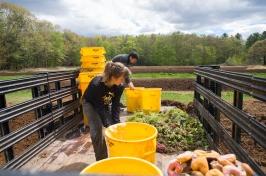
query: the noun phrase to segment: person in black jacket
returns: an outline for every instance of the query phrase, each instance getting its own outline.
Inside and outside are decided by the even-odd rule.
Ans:
[[[135,65],[137,63],[138,59],[138,54],[135,52],[131,52],[128,54],[120,54],[115,56],[112,60],[112,62],[118,62],[123,64],[128,67],[132,65]],[[131,78],[127,77],[125,79],[125,83],[130,87],[128,88],[134,89],[134,85],[130,79]]]
[[[127,67],[120,63],[107,62],[103,75],[94,77],[85,91],[83,98],[83,112],[88,118],[90,129],[90,133],[94,150],[95,152],[95,156],[97,161],[102,159],[107,158],[107,149],[104,137],[101,129],[120,122],[119,114],[120,110],[119,102],[124,88],[122,84],[128,76],[130,72]]]
[[[120,54],[115,56],[112,60],[112,62],[118,62],[122,63],[126,66],[129,67],[127,66],[135,65],[137,63],[138,59],[138,55],[137,53],[133,51],[133,52],[128,53],[130,54]]]

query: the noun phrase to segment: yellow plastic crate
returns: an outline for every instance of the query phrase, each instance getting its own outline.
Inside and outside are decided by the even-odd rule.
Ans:
[[[81,72],[79,75],[78,79],[79,81],[79,89],[81,90],[82,96],[84,95],[85,91],[87,88],[92,79],[96,76],[102,73],[100,72]],[[87,118],[84,114],[83,119],[84,125],[88,126],[88,116]]]
[[[79,87],[82,93],[82,95],[83,95],[85,91],[88,86],[88,85],[93,78],[98,75],[102,73],[100,72],[81,72],[79,75],[78,79],[79,81]]]
[[[146,88],[142,90],[141,91],[141,101],[140,105],[142,110],[145,112],[160,112],[161,104],[161,88]]]
[[[105,47],[83,47],[82,49],[81,47],[80,53],[82,56],[97,55],[104,55],[106,52],[104,48]]]
[[[78,78],[80,83],[83,82],[83,83],[87,83],[91,81],[91,79],[93,79],[96,75],[100,74],[97,72],[81,72],[80,74],[79,72],[79,77]]]
[[[95,61],[97,62],[93,61],[95,62],[82,62],[81,67],[82,68],[93,68],[91,69],[98,68],[104,68],[105,66],[105,62],[99,62]]]
[[[105,62],[106,60],[105,56],[96,55],[93,55],[89,56],[81,56],[81,57],[80,61],[83,62],[97,62],[95,61],[100,62]]]
[[[136,87],[134,88],[136,89],[132,90],[128,88],[125,89],[126,100],[127,110],[128,112],[132,112],[136,111],[141,110],[141,90],[145,88],[143,87]]]
[[[104,67],[99,67],[97,68],[83,68],[81,69],[85,69],[91,72],[98,72],[103,73],[104,71]]]

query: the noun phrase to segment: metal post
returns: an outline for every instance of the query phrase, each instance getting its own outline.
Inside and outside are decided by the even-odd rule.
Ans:
[[[221,85],[218,83],[214,81],[210,81],[210,90],[216,94],[217,96],[221,97]],[[220,120],[220,113],[218,109],[212,104],[209,104],[209,111],[212,115],[217,121],[218,123]],[[219,134],[216,134],[216,133],[212,131],[213,135],[212,135],[214,142],[214,143],[218,145],[220,140],[219,138]],[[213,69],[219,70],[221,68],[218,66],[211,66],[212,70]]]
[[[76,87],[76,78],[75,77],[71,79],[71,87],[74,88]],[[73,101],[76,101],[78,99],[77,94],[78,93],[73,93],[75,94],[72,94]],[[74,109],[74,115],[75,117],[78,113],[78,108]]]
[[[49,76],[49,72],[47,72],[47,84],[44,85],[44,92],[45,94],[49,94],[49,101],[51,101],[47,104],[45,109],[43,110],[47,113],[45,114],[52,113],[52,110],[53,112],[53,108],[50,96],[51,92],[50,87]],[[49,123],[45,129],[46,131],[46,135],[53,131],[54,129],[54,121],[53,121],[50,124]],[[53,114],[52,114],[52,118],[53,118]]]
[[[200,101],[200,95],[195,89],[194,94],[194,96],[196,100]],[[201,84],[202,84],[201,81],[201,76],[197,75],[196,78],[196,83]]]
[[[58,91],[62,88],[61,87],[60,81],[56,81],[58,82],[55,82],[55,87],[56,91]],[[59,109],[63,107],[62,99],[58,99],[60,100],[57,100],[57,106],[58,104],[57,108]],[[65,123],[64,120],[64,116],[62,116],[64,115],[60,116],[60,126],[64,124]]]
[[[207,121],[204,119],[203,120],[203,125],[208,133],[211,134],[212,132],[211,133],[211,128]],[[210,107],[209,101],[204,97],[203,104],[204,108],[208,110],[209,111],[211,110]],[[206,78],[204,78],[204,86],[206,89],[210,89],[210,80]]]
[[[234,93],[234,100],[233,105],[238,108],[242,110],[243,106],[243,93],[235,90]],[[232,136],[234,140],[238,143],[242,142],[241,141],[241,128],[240,128],[235,124],[233,122],[232,129]]]
[[[33,87],[32,90],[32,97],[35,98],[40,96],[41,94],[41,90],[40,86],[35,86],[37,87]],[[37,108],[35,111],[35,115],[36,119],[38,119],[42,117],[43,116],[41,108]],[[38,129],[38,134],[40,139],[44,137],[44,131],[45,130],[41,129],[39,131]]]
[[[6,135],[10,133],[9,124],[7,120],[6,122],[4,122],[0,123],[0,136],[2,136]],[[8,162],[14,158],[13,148],[11,147],[7,148],[9,149],[4,150],[4,153],[6,162]],[[2,95],[1,93],[0,98],[0,109],[3,108],[7,107],[6,106],[6,100],[5,95]]]

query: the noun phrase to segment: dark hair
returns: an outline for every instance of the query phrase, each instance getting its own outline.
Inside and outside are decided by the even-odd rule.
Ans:
[[[139,57],[137,52],[133,51],[131,52],[130,52],[128,57],[131,58],[129,57],[136,58],[138,60]]]
[[[108,63],[107,61],[103,74],[103,81],[106,82],[110,81],[112,77],[119,78],[121,76],[128,77],[131,73],[129,69],[125,66],[122,63],[109,61]]]

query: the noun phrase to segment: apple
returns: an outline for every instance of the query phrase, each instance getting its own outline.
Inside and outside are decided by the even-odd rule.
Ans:
[[[178,161],[174,160],[170,161],[170,162],[168,166],[167,171],[168,176],[179,176],[177,175],[183,171],[183,167],[182,166]]]

